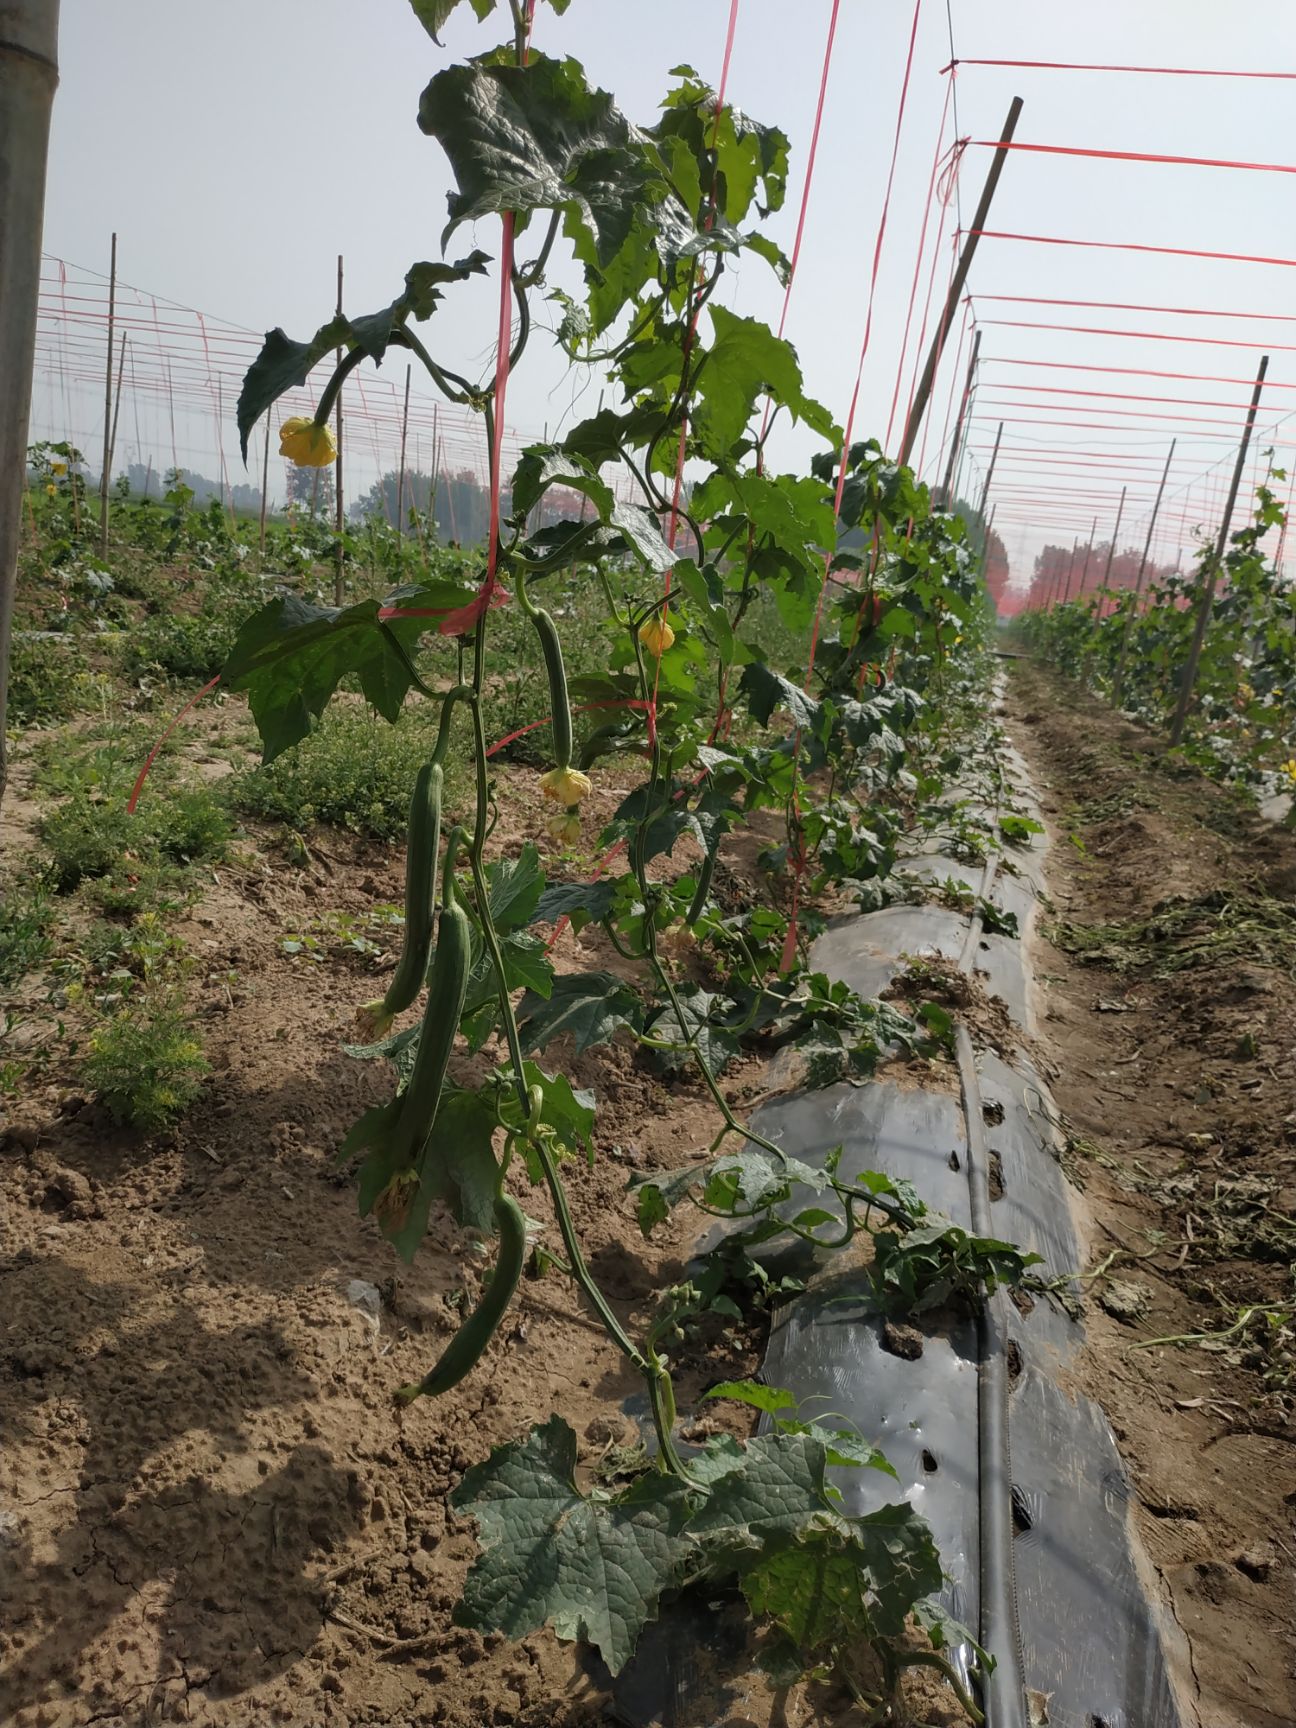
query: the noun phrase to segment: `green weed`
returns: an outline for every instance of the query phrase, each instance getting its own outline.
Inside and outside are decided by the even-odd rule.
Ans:
[[[89,687],[78,643],[16,636],[12,644],[8,709],[9,723],[22,727],[65,719],[77,712],[86,700]]]
[[[52,918],[52,910],[47,895],[39,889],[25,891],[14,885],[6,888],[4,904],[0,904],[0,988],[12,987],[44,963],[52,951],[53,943],[49,928]]]
[[[233,832],[230,817],[222,795],[206,785],[183,788],[143,801],[133,816],[119,798],[95,801],[83,795],[72,797],[44,818],[41,831],[48,857],[46,876],[59,893],[68,893],[90,878],[138,878],[151,864],[184,864],[223,857]]]
[[[188,1024],[181,999],[169,990],[145,993],[114,1014],[91,1034],[83,1066],[84,1083],[104,1102],[116,1123],[152,1132],[179,1118],[197,1098],[209,1070],[199,1042]]]
[[[350,705],[332,709],[307,739],[269,764],[235,777],[230,788],[233,804],[241,813],[281,822],[298,831],[320,822],[383,840],[394,839],[406,831],[412,787],[419,768],[429,757],[434,741],[434,729],[418,715],[407,715],[394,727],[374,719],[367,711]],[[448,763],[445,809],[450,814],[463,796],[464,769]]]

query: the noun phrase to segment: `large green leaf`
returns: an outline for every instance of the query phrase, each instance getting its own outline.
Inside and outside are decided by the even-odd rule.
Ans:
[[[413,681],[408,647],[428,625],[424,619],[382,620],[380,601],[366,598],[344,609],[316,606],[295,596],[278,596],[245,622],[220,676],[225,690],[246,690],[268,762],[307,735],[345,675],[355,674],[367,700],[389,721],[395,721]],[[400,604],[410,609],[452,608],[472,592],[449,582],[401,596]]]
[[[554,884],[544,890],[533,912],[533,921],[554,924],[566,917],[576,935],[590,922],[600,922],[610,914],[618,898],[620,879],[605,878],[588,883]]]
[[[661,184],[648,140],[621,114],[609,94],[589,86],[577,61],[533,54],[527,67],[479,62],[453,66],[435,75],[422,94],[418,119],[421,130],[439,140],[446,152],[459,189],[449,195],[447,237],[462,222],[509,210],[522,214],[541,208],[565,211],[589,237],[598,263],[606,266],[622,247],[644,206],[664,203],[670,196]],[[681,206],[680,219],[693,231]]]
[[[768,725],[775,709],[786,709],[796,726],[811,733],[817,730],[822,714],[821,705],[797,685],[761,663],[754,662],[744,667],[739,686],[740,693],[746,698],[750,712],[763,725]]]
[[[674,562],[676,556],[668,547],[653,516],[642,507],[618,499],[610,486],[601,479],[594,464],[582,455],[554,446],[537,445],[526,448],[515,470],[512,491],[512,515],[520,522],[550,487],[557,485],[583,494],[590,501],[599,520],[617,532],[652,572],[662,572]]]
[[[577,1054],[595,1045],[610,1042],[623,1026],[637,1033],[642,1029],[644,1010],[642,1000],[633,988],[609,972],[598,972],[555,977],[551,996],[547,1001],[529,992],[518,1007],[518,1025],[523,1050],[541,1049],[556,1037],[565,1034],[573,1036]]]
[[[246,374],[237,405],[237,420],[243,457],[246,462],[250,432],[262,413],[289,389],[305,385],[313,368],[336,348],[359,349],[379,364],[396,330],[410,318],[427,319],[441,297],[439,285],[484,272],[489,259],[486,253],[476,250],[468,257],[454,263],[418,262],[409,269],[403,294],[379,312],[350,319],[340,314],[321,327],[308,342],[292,341],[280,327],[267,333],[261,351]]]
[[[778,337],[759,319],[741,317],[714,303],[708,308],[714,328],[714,340],[697,372],[700,404],[695,418],[697,435],[716,457],[724,456],[744,434],[759,397],[767,394],[824,437],[831,437],[834,429],[830,413],[804,394],[799,362],[790,343]]]
[[[786,1545],[813,1517],[834,1511],[826,1483],[826,1448],[810,1436],[773,1432],[749,1440],[742,1468],[728,1473],[714,1486],[708,1500],[691,1521],[690,1530],[706,1547],[712,1563],[743,1570],[757,1557]]]
[[[612,1672],[617,1674],[633,1652],[643,1626],[655,1618],[661,1593],[678,1579],[690,1546],[680,1529],[687,1507],[687,1490],[681,1482],[653,1473],[616,1498],[582,1494],[574,1482],[577,1448],[574,1431],[556,1414],[524,1440],[496,1448],[486,1462],[472,1468],[450,1498],[455,1509],[478,1520],[480,1551],[468,1575],[456,1617],[475,1628],[499,1630],[516,1640],[550,1622],[559,1637],[593,1643]]]

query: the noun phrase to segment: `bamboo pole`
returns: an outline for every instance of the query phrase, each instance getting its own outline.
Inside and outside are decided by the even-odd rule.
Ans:
[[[111,259],[110,268],[104,410],[103,457],[100,487],[100,556],[106,557],[108,545],[109,513],[110,452],[113,386],[113,356],[115,336],[115,297],[117,266],[117,234],[114,230],[111,239]]]
[[[1011,143],[1023,105],[1022,98],[1014,97],[997,147],[947,295],[945,306],[909,410],[898,459],[900,466],[908,463],[927,404],[948,333],[1008,154],[1007,145]]]
[[[264,566],[266,543],[268,499],[268,473],[270,442],[270,429],[271,415],[267,412],[265,420],[261,497],[259,523],[259,556]]]
[[[1060,564],[1052,582],[1048,611],[1054,609],[1059,603],[1062,588],[1063,578]],[[1068,588],[1070,576],[1073,569],[1078,550],[1079,538],[1077,533],[1073,539],[1073,549],[1066,567]]]
[[[436,505],[439,476],[440,448],[438,432],[438,404],[433,404],[432,450],[428,515],[428,540],[430,545],[435,545],[437,541]]]
[[[1223,558],[1260,399],[1268,369],[1269,355],[1263,355],[1260,361],[1242,438],[1216,542],[1206,568],[1209,573],[1197,618],[1187,660],[1182,675],[1177,704],[1170,731],[1170,743],[1173,748],[1181,742],[1199,668],[1201,653],[1212,609],[1219,572]]]
[[[335,418],[337,453],[335,465],[335,523],[336,541],[335,604],[342,607],[345,599],[345,579],[343,535],[345,514],[343,484],[343,420],[342,389],[338,390],[335,406]],[[337,315],[341,318],[343,305],[343,283],[344,267],[342,254],[337,257]],[[340,347],[336,352],[337,363],[341,365],[342,353]]]
[[[1106,589],[1111,569],[1121,525],[1127,494],[1127,487],[1123,486],[1121,493],[1114,527],[1105,565],[1101,588]]]
[[[407,364],[401,425],[400,460],[397,488],[396,524],[398,534],[403,540],[405,533],[404,500],[410,391],[412,366]]]
[[[944,510],[952,512],[954,498],[951,490],[957,459],[961,450],[965,420],[972,393],[974,377],[978,361],[981,333],[979,328],[974,331],[974,339],[944,477],[943,484]]]
[[[1083,592],[1089,562],[1092,551],[1094,536],[1096,535],[1097,517],[1095,516],[1086,548],[1086,553],[1077,595],[1077,600]],[[1067,571],[1066,587],[1063,599],[1063,606],[1070,603],[1071,578],[1074,573],[1074,558]]]
[[[1159,512],[1178,440],[1172,439],[1150,520],[1129,611],[1127,615],[1116,669],[1113,680],[1112,701],[1114,707],[1119,707],[1123,688],[1124,675],[1134,622],[1142,589]]]
[[[7,771],[5,732],[10,642],[26,476],[26,456],[38,308],[42,228],[50,117],[58,76],[58,0],[6,0],[0,52],[0,274],[0,498],[0,801],[4,794]]]
[[[123,330],[120,345],[110,436],[108,446],[107,466],[110,473],[115,454],[122,390],[123,376],[127,344],[127,334]]]
[[[1004,423],[1001,421],[998,426],[996,437],[980,500],[979,513],[984,534],[986,531],[986,507],[999,451]]]

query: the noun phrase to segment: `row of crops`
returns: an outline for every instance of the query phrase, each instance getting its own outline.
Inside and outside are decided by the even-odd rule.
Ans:
[[[1169,732],[1179,705],[1195,632],[1205,607],[1207,623],[1179,749],[1194,767],[1264,799],[1296,790],[1296,593],[1262,545],[1283,520],[1283,506],[1272,485],[1287,478],[1281,469],[1271,469],[1267,482],[1258,487],[1251,520],[1231,535],[1218,567],[1213,544],[1204,544],[1191,570],[1154,576],[1146,590],[1104,589],[1024,614],[1019,627],[1026,641],[1067,674],[1093,687],[1158,734]]]

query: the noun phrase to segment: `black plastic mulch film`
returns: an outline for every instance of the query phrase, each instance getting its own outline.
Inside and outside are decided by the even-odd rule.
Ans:
[[[929,1521],[947,1573],[943,1602],[997,1659],[981,1694],[988,1728],[1176,1728],[1186,1721],[1172,1691],[1157,1614],[1144,1589],[1129,1511],[1130,1486],[1111,1429],[1097,1404],[1060,1386],[1058,1376],[1083,1341],[1083,1328],[1050,1300],[1018,1307],[999,1292],[979,1322],[921,1315],[922,1353],[911,1360],[884,1348],[882,1319],[840,1299],[864,1284],[860,1273],[829,1267],[804,1294],[777,1310],[761,1377],[792,1392],[809,1411],[833,1411],[882,1448],[900,1480],[857,1469],[836,1472],[847,1513],[865,1513],[902,1493]],[[753,1126],[811,1165],[843,1145],[842,1175],[873,1168],[911,1181],[928,1205],[968,1230],[996,1236],[1042,1255],[1045,1280],[1076,1268],[1081,1261],[1048,1093],[1022,1052],[1006,1062],[957,1026],[961,1097],[880,1082],[785,1096],[758,1110]],[[980,979],[1025,1033],[1032,1029],[1031,984],[1020,940],[983,932],[980,920],[935,906],[904,906],[835,921],[812,958],[818,967],[872,997],[914,956],[941,954]],[[718,1728],[747,1720],[738,1696],[716,1697],[717,1679],[742,1654],[747,1630],[741,1613],[708,1615],[691,1601],[666,1610],[615,1687],[614,1712],[633,1728]],[[1043,837],[1014,851],[1010,870],[966,866],[930,851],[905,863],[917,874],[957,879],[1027,927],[1042,880]],[[1000,763],[1018,806],[1033,803],[1023,760],[1009,748]],[[950,1654],[966,1678],[976,1654],[966,1647]],[[1001,1178],[991,1199],[988,1163],[994,1153]]]

